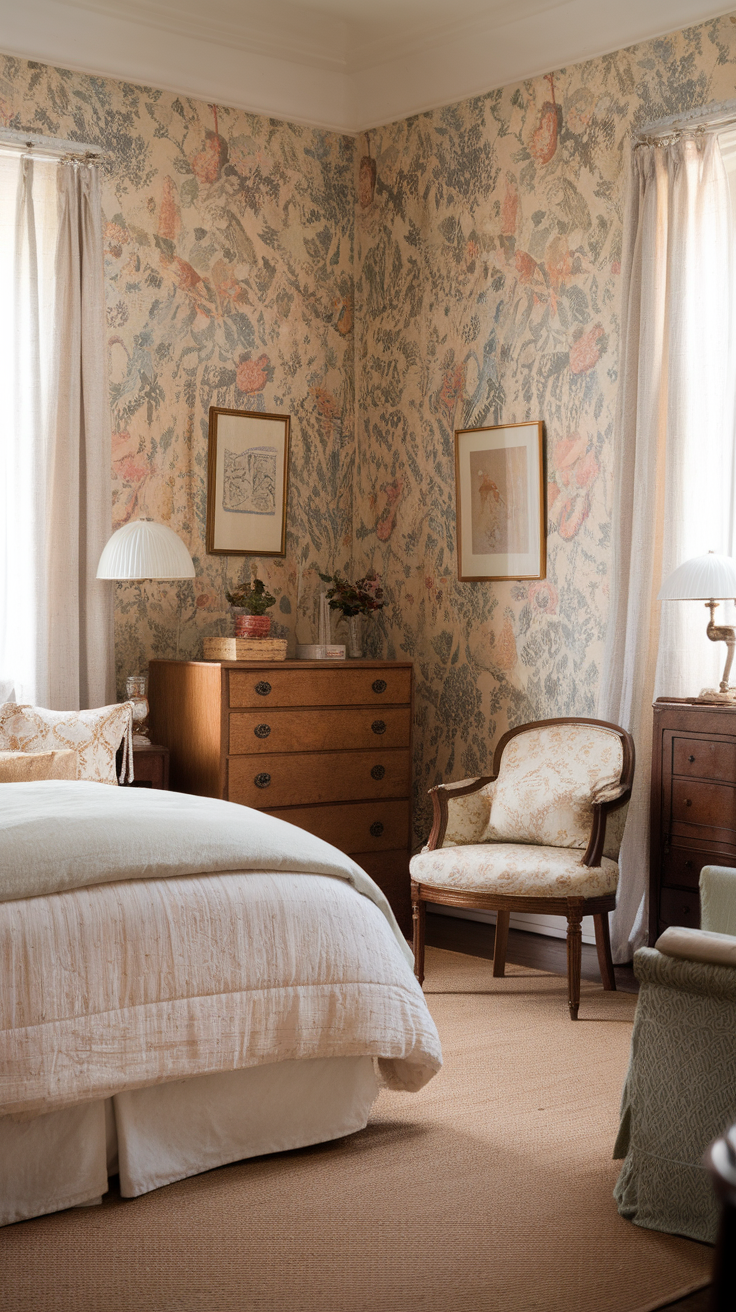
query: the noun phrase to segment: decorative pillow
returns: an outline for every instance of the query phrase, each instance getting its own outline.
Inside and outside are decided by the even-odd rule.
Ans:
[[[8,703],[0,705],[0,750],[33,753],[64,749],[74,750],[77,758],[76,778],[116,785],[116,753],[122,741],[124,745],[121,783],[125,776],[126,766],[132,766],[131,732],[132,718],[132,702],[126,702],[100,708],[81,711],[56,711],[38,707]]]
[[[69,749],[33,753],[27,752],[0,751],[0,783],[27,782],[50,779],[77,780],[77,752]]]
[[[611,800],[622,793],[620,782],[623,760],[623,749],[618,733],[591,725],[565,724],[536,728],[515,736],[504,750],[498,777],[487,789],[492,793],[490,817],[482,841],[527,843],[565,848],[586,848],[590,837],[594,803]]]

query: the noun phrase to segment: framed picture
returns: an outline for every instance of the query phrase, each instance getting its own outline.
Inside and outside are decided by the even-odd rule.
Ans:
[[[209,417],[208,488],[206,538],[207,554],[285,556],[286,516],[290,427],[290,416],[210,407]]]
[[[455,462],[458,548],[458,577],[462,582],[545,578],[546,560],[543,429],[542,421],[459,430],[455,434]]]

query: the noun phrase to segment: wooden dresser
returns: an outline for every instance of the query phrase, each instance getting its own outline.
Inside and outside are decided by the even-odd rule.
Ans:
[[[700,926],[700,910],[698,886],[701,868],[708,863],[736,867],[736,708],[690,703],[684,700],[658,699],[654,706],[651,802],[650,943],[669,925]]]
[[[330,664],[306,661],[266,662],[152,660],[150,664],[148,692],[152,736],[170,749],[170,787],[174,790],[221,798],[263,810],[308,830],[354,857],[385,892],[404,931],[409,934],[411,918],[409,873],[412,693],[412,663],[360,660]]]

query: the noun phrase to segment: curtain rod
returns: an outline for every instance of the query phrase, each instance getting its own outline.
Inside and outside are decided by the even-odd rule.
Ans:
[[[731,125],[736,125],[736,100],[715,103],[654,120],[632,130],[632,136],[635,144],[642,144],[653,139],[675,136],[680,132],[694,131],[700,128],[704,130],[711,128],[715,130],[723,129]]]
[[[110,157],[100,146],[40,135],[20,130],[2,128],[0,132],[0,149],[4,148],[13,151],[29,152],[36,158],[54,160],[65,157],[92,160],[102,160]]]

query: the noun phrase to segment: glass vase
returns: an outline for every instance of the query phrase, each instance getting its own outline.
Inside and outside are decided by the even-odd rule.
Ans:
[[[352,616],[347,617],[348,631],[348,656],[351,658],[362,658],[364,655],[363,644],[364,639],[363,628],[363,617],[360,613]]]

